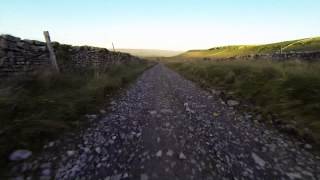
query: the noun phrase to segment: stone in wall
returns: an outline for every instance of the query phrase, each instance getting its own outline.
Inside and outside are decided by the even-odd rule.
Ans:
[[[26,74],[33,72],[45,66],[48,66],[49,62],[49,55],[45,43],[37,41],[27,40],[22,40],[19,38],[9,35],[2,35],[0,38],[0,77],[15,75]]]
[[[49,53],[46,46],[46,43],[40,41],[30,40],[22,40],[19,38],[9,35],[0,35],[0,77],[8,77],[23,74],[29,74],[40,70],[42,71],[51,66],[50,65]],[[141,62],[142,60],[129,54],[117,52],[112,52],[104,48],[100,48],[87,46],[79,46],[62,45],[53,42],[57,57],[57,62],[63,73],[64,72],[71,71],[80,69],[85,70],[92,68],[103,70],[114,64],[133,62]]]
[[[70,52],[70,60],[68,61],[72,61],[72,68],[75,69],[87,69],[87,68],[103,70],[114,64],[126,63],[131,62],[141,62],[142,60],[129,54],[110,51],[104,48],[100,48],[87,46],[69,46],[69,48],[68,52]]]

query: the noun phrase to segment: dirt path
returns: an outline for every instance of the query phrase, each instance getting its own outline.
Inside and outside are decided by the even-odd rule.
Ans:
[[[101,119],[94,121],[92,126],[77,136],[52,143],[45,149],[43,154],[35,160],[16,167],[16,173],[24,171],[25,177],[45,179],[81,179],[108,180],[131,179],[147,180],[156,179],[166,180],[177,179],[185,180],[192,179],[309,179],[320,179],[320,158],[313,155],[302,148],[300,143],[291,140],[286,136],[265,127],[250,120],[250,115],[245,115],[226,105],[219,97],[210,94],[162,65],[157,65],[144,73],[133,86],[117,99],[112,102],[111,112]]]

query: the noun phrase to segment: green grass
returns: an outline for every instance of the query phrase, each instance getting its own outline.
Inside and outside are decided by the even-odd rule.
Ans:
[[[175,58],[217,58],[215,59],[224,58],[228,58],[238,56],[243,56],[255,54],[268,54],[279,53],[281,48],[283,53],[290,52],[297,52],[316,51],[320,51],[320,37],[316,37],[314,38],[310,38],[290,41],[261,45],[242,45],[228,46],[212,48],[207,50],[191,50],[184,53]]]
[[[56,139],[61,133],[78,130],[86,121],[84,115],[88,113],[95,113],[100,110],[107,101],[110,96],[122,87],[126,85],[133,80],[151,64],[145,62],[133,63],[114,65],[104,72],[100,72],[99,77],[93,71],[64,73],[58,74],[44,74],[21,78],[2,83],[0,87],[0,130],[1,134],[0,139],[0,165],[5,165],[7,162],[6,158],[11,151],[15,149],[25,148],[30,149],[36,152],[41,149],[44,143],[51,139]]]
[[[245,61],[219,62],[192,61],[194,62],[181,62],[169,63],[168,66],[179,72],[188,78],[207,87],[222,89],[226,91],[232,91],[236,97],[253,103],[259,107],[258,111],[265,115],[271,112],[278,115],[278,117],[282,119],[282,123],[294,125],[299,134],[305,137],[310,135],[305,128],[311,130],[312,139],[320,144],[320,64],[314,64],[291,62],[277,63],[268,61],[264,62]]]

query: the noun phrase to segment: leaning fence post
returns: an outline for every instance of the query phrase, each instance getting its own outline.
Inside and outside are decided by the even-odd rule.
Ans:
[[[120,53],[122,52],[116,52],[114,45],[114,44],[112,41],[113,51],[116,55],[115,62],[114,64],[118,64],[120,60]]]
[[[57,63],[56,58],[53,47],[52,47],[50,38],[49,33],[48,31],[44,31],[43,33],[45,37],[46,42],[48,50],[49,50],[50,62],[52,66],[55,70],[55,71],[59,73],[59,68]]]

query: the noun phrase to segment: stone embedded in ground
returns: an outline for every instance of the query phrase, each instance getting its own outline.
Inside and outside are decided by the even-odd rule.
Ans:
[[[240,104],[238,101],[232,100],[228,100],[227,103],[229,106],[236,106]]]
[[[148,112],[152,115],[156,115],[157,113],[157,111],[153,110]]]
[[[143,133],[136,133],[136,137],[139,138],[142,134]]]
[[[162,155],[162,150],[159,150],[156,154],[157,157],[161,157]]]
[[[85,151],[86,153],[90,151],[91,150],[87,147],[85,147],[84,149],[84,153]]]
[[[111,176],[111,180],[120,180],[121,178],[121,174],[117,174],[113,176]]]
[[[69,156],[73,156],[75,153],[75,151],[70,150],[68,151],[67,152],[68,157]]]
[[[114,145],[114,141],[110,139],[108,142],[108,143],[112,145],[113,143]]]
[[[94,149],[96,150],[95,151],[99,154],[101,153],[101,149],[102,148],[98,147]]]
[[[50,176],[51,172],[51,170],[49,169],[45,169],[40,173],[44,176]]]
[[[213,114],[214,117],[218,117],[219,115],[219,113],[215,112]]]
[[[90,115],[89,114],[85,116],[87,117],[87,118],[91,120],[97,119],[97,115],[94,114]]]
[[[213,94],[219,96],[221,93],[221,91],[212,89],[211,92]]]
[[[306,144],[303,146],[307,149],[312,149],[312,145],[308,144]]]
[[[186,159],[186,157],[182,151],[179,155],[179,159],[184,160]]]
[[[168,156],[173,156],[174,153],[173,150],[169,149],[166,154]]]
[[[104,110],[100,110],[100,114],[106,114],[106,111]]]
[[[164,114],[169,114],[174,112],[170,109],[161,109],[160,112]]]
[[[124,173],[122,178],[128,178],[129,177],[128,173]]]
[[[55,144],[55,142],[51,142],[47,145],[50,147],[53,147]]]
[[[140,179],[141,180],[148,180],[149,178],[147,174],[141,174]]]
[[[256,154],[254,153],[251,154],[251,155],[256,164],[257,164],[262,167],[264,167],[266,163],[265,162],[265,161]]]
[[[9,159],[9,160],[14,161],[19,161],[27,159],[30,157],[31,157],[32,153],[31,151],[22,149],[21,150],[17,150],[10,154]]]
[[[293,180],[298,179],[302,179],[302,178],[301,174],[297,173],[286,173],[286,174],[289,178]]]

